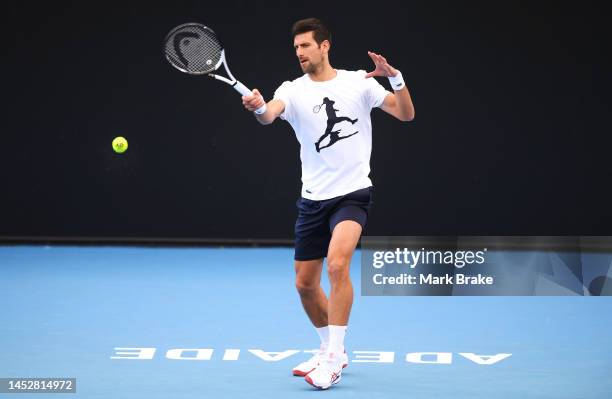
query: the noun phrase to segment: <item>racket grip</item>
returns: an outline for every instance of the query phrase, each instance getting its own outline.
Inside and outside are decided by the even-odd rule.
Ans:
[[[249,96],[253,94],[251,90],[246,87],[245,85],[238,81],[236,81],[236,82],[233,86],[234,89],[244,96]]]
[[[238,81],[236,81],[236,82],[233,86],[234,89],[244,96],[250,96],[253,94],[251,90],[246,87],[245,85]],[[262,114],[266,112],[267,108],[267,107],[264,101],[264,105],[256,110],[255,111],[256,114]]]

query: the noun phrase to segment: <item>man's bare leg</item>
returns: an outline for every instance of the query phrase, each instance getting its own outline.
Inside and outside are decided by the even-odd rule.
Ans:
[[[360,224],[353,221],[347,220],[339,223],[335,226],[328,251],[328,274],[331,287],[327,313],[329,324],[329,343],[322,362],[309,373],[305,377],[306,382],[316,387],[325,389],[340,381],[342,369],[348,365],[348,359],[344,349],[344,338],[353,301],[353,289],[349,272],[351,259],[361,234],[362,229]]]
[[[292,371],[294,376],[305,376],[318,366],[320,358],[319,356],[327,352],[329,341],[329,333],[327,311],[328,313],[328,300],[320,284],[323,261],[323,259],[318,259],[307,261],[295,261],[296,281],[296,287],[300,296],[304,309],[315,328],[320,338],[320,351],[315,354],[312,358],[295,366]]]
[[[328,320],[330,325],[343,326],[347,326],[353,301],[353,287],[350,278],[350,262],[361,235],[362,229],[360,224],[351,220],[346,220],[337,224],[333,231],[328,253],[328,274],[331,286],[328,311]]]
[[[304,309],[312,323],[317,328],[328,326],[328,300],[322,288],[320,283],[323,263],[323,259],[305,261],[295,261],[296,281],[296,286]]]
[[[333,231],[328,253],[328,274],[331,288],[329,301],[320,284],[323,260],[319,259],[306,261],[295,261],[296,281],[296,287],[299,293],[304,309],[314,326],[318,328],[330,325],[347,326],[353,299],[353,289],[350,277],[350,262],[360,237],[362,229],[358,222],[347,220],[337,224]]]

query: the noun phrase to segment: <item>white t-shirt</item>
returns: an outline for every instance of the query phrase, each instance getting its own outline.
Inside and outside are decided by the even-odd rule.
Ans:
[[[337,70],[337,77],[323,82],[314,81],[306,74],[292,81],[286,81],[275,91],[274,98],[282,101],[286,107],[280,117],[290,123],[301,146],[300,153],[302,165],[302,197],[312,200],[325,200],[346,194],[373,185],[368,176],[370,172],[370,159],[372,144],[372,131],[370,115],[372,108],[381,106],[388,92],[373,78],[365,78],[366,71],[353,71]]]

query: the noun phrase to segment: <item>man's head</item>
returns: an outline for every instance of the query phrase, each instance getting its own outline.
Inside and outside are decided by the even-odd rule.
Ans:
[[[328,62],[328,54],[331,44],[331,34],[325,25],[319,20],[315,18],[308,18],[296,22],[293,26],[292,31],[294,42],[294,47],[302,69],[304,73],[312,73],[325,62]]]

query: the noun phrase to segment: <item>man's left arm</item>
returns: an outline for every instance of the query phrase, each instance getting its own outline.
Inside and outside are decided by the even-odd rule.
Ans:
[[[404,82],[400,71],[392,67],[383,56],[369,51],[368,54],[375,64],[375,70],[366,74],[366,78],[370,78],[376,76],[387,77],[394,91],[386,96],[380,108],[391,115],[402,121],[410,121],[414,119],[415,115],[415,109],[408,89]]]

